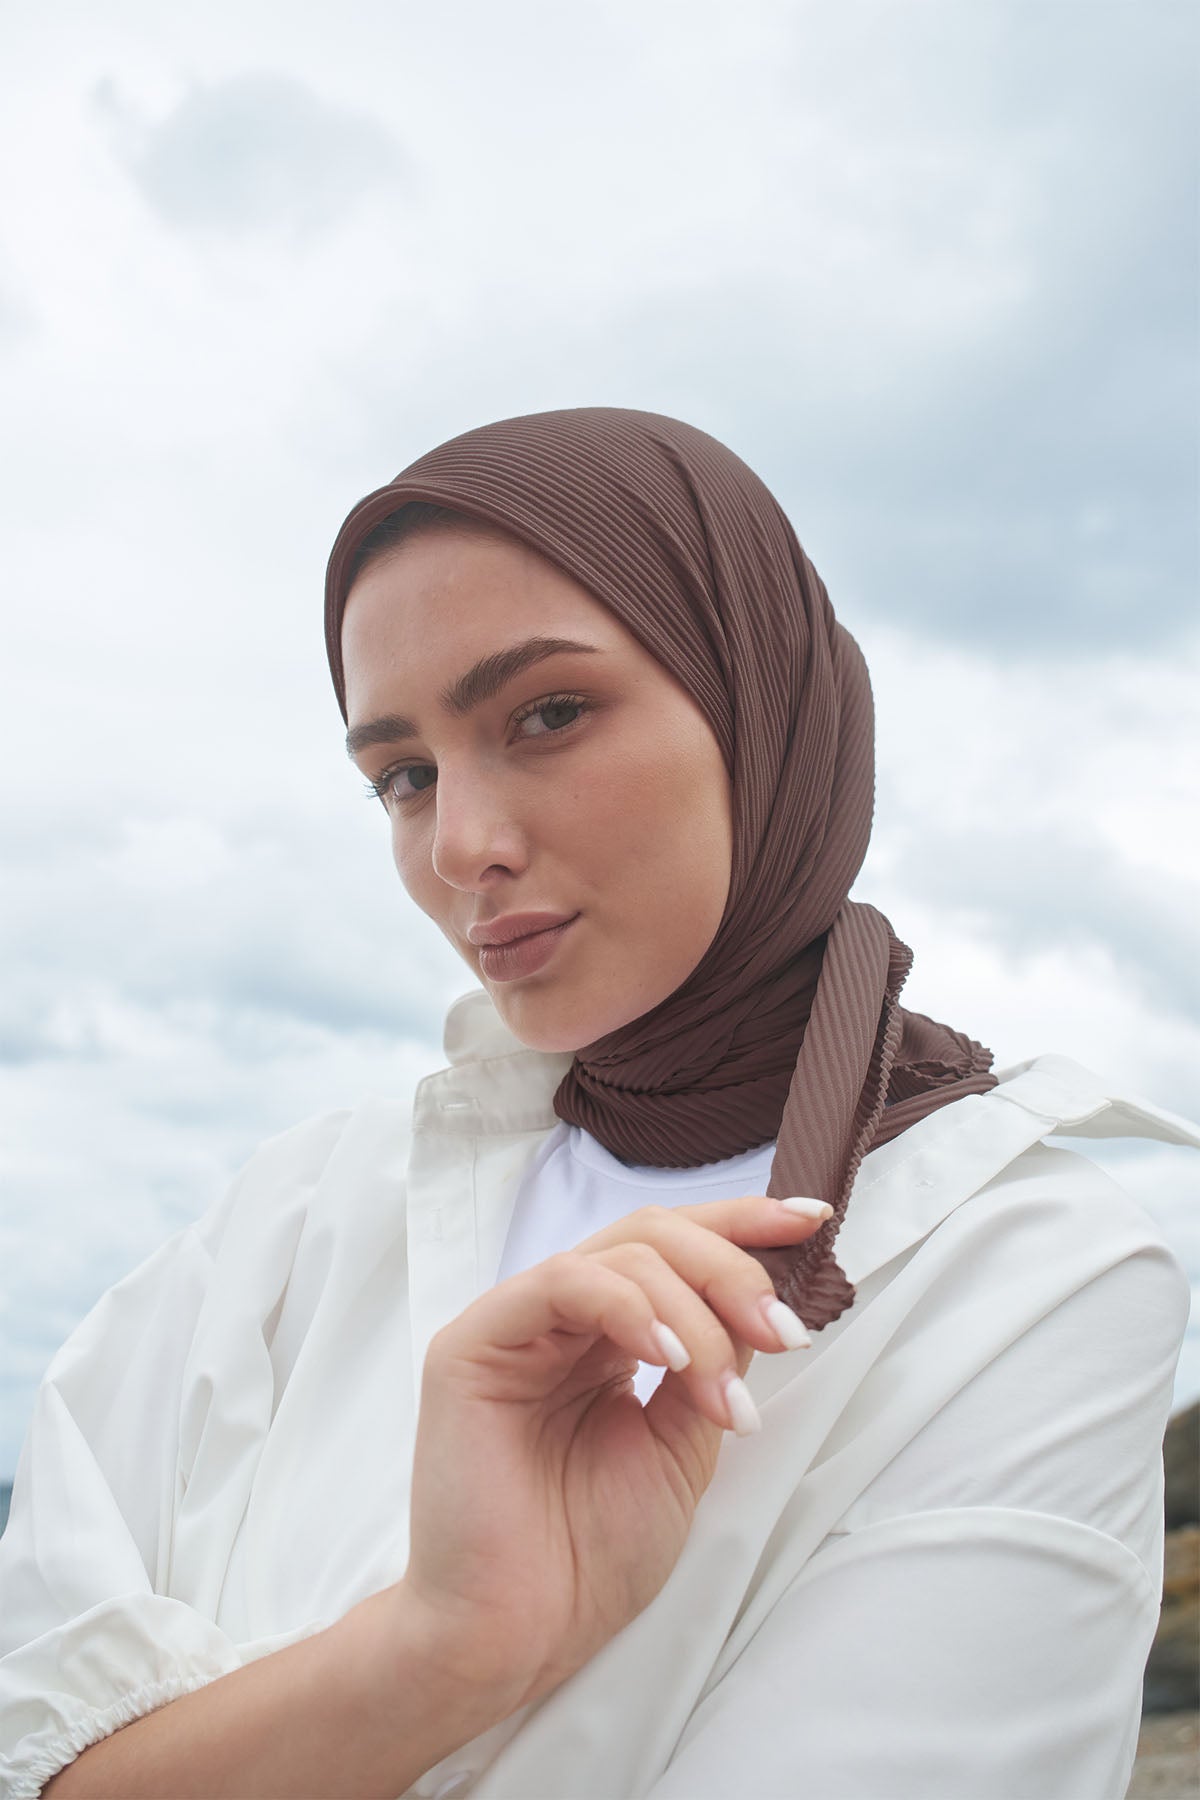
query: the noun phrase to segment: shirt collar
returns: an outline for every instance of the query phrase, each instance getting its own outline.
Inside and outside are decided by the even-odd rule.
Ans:
[[[531,1051],[504,1024],[486,990],[478,987],[455,999],[449,1007],[444,1024],[443,1039],[444,1052],[450,1065],[456,1067],[513,1054],[523,1054],[558,1062],[550,1053]]]
[[[1049,1135],[1146,1137],[1200,1148],[1200,1127],[1143,1101],[1120,1096],[1105,1079],[1066,1057],[1045,1055],[1001,1072],[998,1086],[983,1095],[969,1096],[938,1109],[864,1157],[834,1252],[850,1280],[856,1283],[932,1230],[945,1216],[1034,1143]],[[570,1054],[530,1050],[503,1024],[487,992],[480,987],[460,997],[448,1008],[443,1045],[451,1068],[432,1078],[442,1115],[448,1106],[462,1108],[439,1127],[472,1135],[548,1129],[557,1123],[552,1097],[572,1060]]]

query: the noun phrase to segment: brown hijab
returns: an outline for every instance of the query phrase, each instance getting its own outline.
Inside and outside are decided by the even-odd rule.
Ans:
[[[345,716],[340,626],[357,550],[381,520],[410,502],[434,503],[475,517],[527,542],[602,601],[693,695],[718,739],[733,784],[734,844],[729,897],[717,936],[690,977],[654,1010],[579,1051],[555,1096],[555,1110],[628,1163],[689,1168],[777,1140],[768,1192],[826,1198],[835,1215],[799,1249],[757,1251],[781,1295],[814,1331],[840,1316],[856,1294],[832,1253],[862,1156],[938,1107],[995,1085],[990,1052],[968,1037],[897,1004],[913,956],[877,909],[846,898],[869,844],[874,795],[873,704],[862,652],[835,619],[826,591],[776,500],[746,464],[710,435],[664,415],[598,406],[525,415],[474,429],[432,450],[352,509],[337,536],[326,574],[326,641],[334,684]]]

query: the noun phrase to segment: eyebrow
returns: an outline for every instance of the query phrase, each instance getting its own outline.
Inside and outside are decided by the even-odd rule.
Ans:
[[[536,636],[482,658],[442,692],[439,698],[443,711],[462,718],[491,698],[522,672],[551,657],[564,654],[601,654],[600,646],[561,638]],[[347,753],[352,759],[368,748],[421,735],[414,721],[400,714],[385,714],[352,728],[346,736]]]

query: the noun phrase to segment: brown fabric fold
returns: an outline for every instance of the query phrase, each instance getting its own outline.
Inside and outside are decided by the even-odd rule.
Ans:
[[[777,1140],[768,1193],[827,1198],[835,1214],[803,1247],[757,1252],[780,1294],[815,1331],[840,1316],[855,1296],[832,1251],[862,1157],[938,1107],[994,1086],[990,1053],[969,1037],[898,1005],[912,957],[876,908],[847,899],[869,841],[874,799],[874,720],[869,678],[858,646],[835,618],[824,586],[769,489],[730,449],[696,428],[662,415],[602,406],[526,415],[469,431],[429,452],[350,511],[334,545],[326,576],[326,641],[333,681],[345,717],[340,633],[355,557],[370,531],[409,502],[431,502],[499,527],[537,549],[605,604],[694,696],[715,734],[731,777],[734,802],[733,866],[726,911],[711,946],[687,980],[651,1012],[579,1051],[555,1096],[555,1110],[628,1163],[692,1168]]]

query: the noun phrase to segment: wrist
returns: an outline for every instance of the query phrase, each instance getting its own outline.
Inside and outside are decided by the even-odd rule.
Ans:
[[[526,1696],[513,1668],[511,1641],[507,1661],[480,1638],[470,1621],[458,1621],[426,1603],[403,1579],[352,1608],[333,1630],[341,1639],[334,1648],[369,1720],[390,1733],[402,1728],[411,1745],[415,1730],[422,1738],[422,1759],[429,1767],[509,1715],[522,1704]]]

